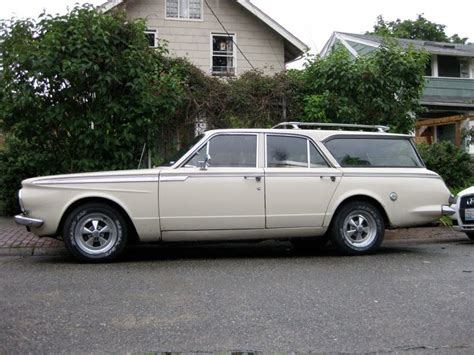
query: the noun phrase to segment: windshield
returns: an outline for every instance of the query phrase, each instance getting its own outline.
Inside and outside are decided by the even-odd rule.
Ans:
[[[190,143],[186,145],[177,152],[171,156],[166,158],[160,165],[161,166],[165,167],[169,167],[173,165],[179,160],[196,144],[205,136],[203,134],[195,137]]]

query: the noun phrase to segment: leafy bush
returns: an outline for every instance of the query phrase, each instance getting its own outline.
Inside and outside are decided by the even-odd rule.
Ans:
[[[435,171],[441,176],[449,187],[456,192],[464,188],[469,186],[473,177],[472,165],[471,164],[470,155],[449,142],[446,141],[430,145],[426,144],[418,144],[418,149],[428,169]]]
[[[392,132],[408,133],[413,130],[416,119],[415,113],[421,112],[422,108],[419,102],[424,84],[424,72],[425,64],[428,58],[426,54],[409,48],[404,50],[392,42],[387,42],[377,50],[368,55],[355,58],[351,57],[345,48],[339,46],[325,58],[317,57],[308,61],[306,68],[301,74],[304,94],[304,118],[308,121],[314,121],[382,125],[389,125]]]
[[[176,107],[180,103],[182,90],[180,79],[169,65],[165,48],[149,49],[144,35],[145,25],[143,21],[129,21],[124,12],[115,11],[105,14],[89,6],[74,8],[68,15],[54,17],[42,15],[38,21],[26,20],[0,21],[0,47],[2,59],[2,70],[0,79],[0,128],[5,134],[5,146],[0,158],[0,199],[5,202],[7,213],[15,212],[15,192],[20,186],[20,180],[31,176],[100,170],[124,169],[136,167],[144,143],[155,141],[160,135],[160,129],[166,121],[173,117]]]

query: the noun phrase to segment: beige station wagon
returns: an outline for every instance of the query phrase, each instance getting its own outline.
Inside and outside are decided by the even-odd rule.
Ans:
[[[72,255],[82,261],[109,261],[119,256],[128,242],[227,241],[274,239],[286,239],[303,246],[322,244],[329,239],[344,254],[364,254],[376,251],[382,243],[385,229],[423,225],[455,212],[449,205],[454,201],[440,175],[426,169],[409,135],[387,134],[385,127],[288,122],[280,124],[272,129],[229,129],[208,131],[183,155],[167,166],[144,170],[119,171],[40,177],[24,180],[19,195],[22,214],[15,217],[17,223],[24,225],[38,236],[61,236]]]

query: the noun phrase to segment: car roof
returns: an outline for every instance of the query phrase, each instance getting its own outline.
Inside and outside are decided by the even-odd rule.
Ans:
[[[278,134],[301,135],[307,136],[316,141],[323,141],[333,136],[339,136],[344,135],[349,137],[352,136],[371,136],[380,138],[385,137],[413,138],[412,135],[388,133],[382,132],[361,131],[339,130],[308,129],[218,129],[216,130],[211,130],[206,132],[206,135],[213,135],[219,133],[257,133]]]

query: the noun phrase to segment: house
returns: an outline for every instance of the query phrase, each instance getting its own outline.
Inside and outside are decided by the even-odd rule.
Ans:
[[[459,147],[464,146],[474,155],[474,143],[466,147],[462,133],[474,127],[474,44],[460,44],[402,39],[396,39],[402,47],[412,46],[416,49],[423,50],[429,53],[430,60],[425,72],[425,86],[421,100],[421,104],[428,110],[421,116],[416,125],[416,141],[430,143],[448,140]],[[377,49],[383,42],[383,37],[374,35],[364,35],[338,32],[334,33],[321,51],[321,56],[326,56],[334,46],[339,44],[345,47],[353,57],[367,55]]]
[[[105,12],[116,8],[124,9],[131,19],[144,18],[148,27],[146,34],[151,47],[155,47],[158,40],[165,40],[172,55],[187,58],[204,72],[216,76],[232,76],[239,75],[251,69],[258,69],[270,75],[284,70],[286,64],[299,58],[309,49],[304,43],[254,5],[249,0],[110,0],[99,7]]]

